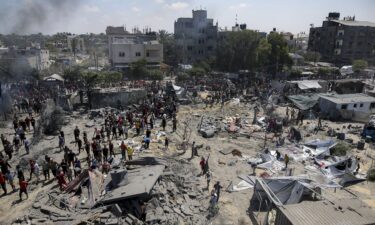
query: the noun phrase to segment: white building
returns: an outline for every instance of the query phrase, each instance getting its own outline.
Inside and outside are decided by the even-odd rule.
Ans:
[[[375,114],[375,98],[361,93],[356,94],[320,94],[319,105],[321,113],[326,116],[332,119],[348,119],[361,122],[365,122],[368,121],[370,115]]]
[[[106,33],[107,33],[109,45],[109,61],[112,67],[119,69],[129,68],[130,64],[145,58],[148,67],[154,67],[159,68],[163,60],[163,45],[158,42],[154,33],[138,33],[132,34],[124,30],[124,27],[107,27]]]

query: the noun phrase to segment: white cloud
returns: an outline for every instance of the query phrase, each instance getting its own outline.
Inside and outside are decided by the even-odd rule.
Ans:
[[[139,12],[140,10],[138,7],[134,6],[130,9],[134,12]]]
[[[240,4],[233,5],[228,8],[232,10],[236,10],[243,9],[249,7],[249,4],[245,3],[238,3]]]
[[[166,8],[173,10],[181,10],[186,8],[190,5],[188,3],[184,2],[173,2],[175,3],[167,4],[166,3]]]
[[[164,0],[155,0],[153,1],[159,4],[161,4],[165,2]]]
[[[96,6],[88,5],[84,5],[83,8],[84,11],[86,12],[93,13],[98,12],[101,10]]]

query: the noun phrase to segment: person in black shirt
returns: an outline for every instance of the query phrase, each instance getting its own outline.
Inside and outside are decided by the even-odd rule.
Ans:
[[[77,138],[78,140],[80,133],[80,129],[79,131],[78,126],[76,126],[75,130],[74,128],[74,133],[75,141],[77,141]]]

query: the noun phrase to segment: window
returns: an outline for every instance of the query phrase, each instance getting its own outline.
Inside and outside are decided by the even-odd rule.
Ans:
[[[371,109],[375,108],[375,103],[371,103],[370,105],[370,109]]]
[[[125,57],[125,52],[119,52],[119,57]]]
[[[146,57],[150,57],[150,54],[147,50]]]
[[[140,57],[141,55],[141,53],[140,52],[136,52],[136,57]]]
[[[357,108],[357,104],[354,104],[353,107],[356,108]]]
[[[187,50],[190,51],[194,50],[193,49],[193,47],[191,46],[187,46]]]
[[[343,110],[347,109],[348,104],[347,106],[347,104],[343,104],[341,107],[341,109],[345,109]]]
[[[362,108],[363,107],[363,103],[360,103],[360,108]]]

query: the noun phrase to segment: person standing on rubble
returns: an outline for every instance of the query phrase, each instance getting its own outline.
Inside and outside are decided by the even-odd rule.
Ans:
[[[218,202],[220,197],[220,194],[222,186],[221,186],[219,181],[218,180],[214,186],[214,189],[217,196],[216,202]]]
[[[285,169],[287,169],[288,165],[290,160],[288,155],[286,154],[285,153],[284,159],[285,165]]]
[[[207,187],[207,191],[209,191],[209,187],[212,175],[210,170],[209,169],[206,173]]]
[[[107,161],[108,160],[108,156],[109,150],[106,145],[104,145],[102,150],[104,159],[104,161]]]
[[[63,152],[64,146],[64,139],[60,134],[58,137],[58,146],[61,152],[62,150]]]
[[[114,147],[113,143],[112,143],[110,139],[108,144],[109,150],[109,155],[114,157],[115,156]]]
[[[7,195],[6,180],[6,179],[5,175],[1,172],[0,173],[0,184],[4,192],[3,196],[4,195]]]
[[[125,141],[122,141],[120,147],[121,151],[122,159],[124,162],[126,159],[126,155],[127,147],[124,142]]]
[[[74,130],[74,134],[75,140],[76,142],[77,140],[78,139],[80,134],[80,131],[77,125]]]
[[[164,114],[163,116],[161,126],[162,124],[163,131],[165,131],[166,124],[167,122],[166,121],[166,117],[165,119],[166,115]]]
[[[295,118],[295,112],[294,108],[292,108],[291,113],[291,118],[290,118],[292,122]]]
[[[76,141],[76,144],[74,145],[78,146],[78,156],[80,154],[82,147],[82,141],[79,137]]]
[[[30,148],[30,144],[29,140],[25,138],[24,143],[26,154],[29,154]]]
[[[172,122],[173,127],[171,128],[173,128],[173,132],[176,132],[177,126],[177,121],[176,116],[174,116]]]
[[[134,159],[133,158],[134,149],[130,146],[128,146],[127,149],[128,159],[130,160]]]
[[[31,117],[30,121],[31,123],[32,129],[33,127],[33,132],[35,132],[35,125],[36,121],[35,121],[34,117]]]
[[[191,158],[193,158],[195,154],[195,141],[193,141],[191,149]]]
[[[64,144],[65,142],[65,136],[63,131],[61,129],[60,132],[60,136],[62,137],[63,141]]]
[[[165,150],[168,150],[169,144],[169,140],[167,136],[165,139],[164,146],[165,144]]]
[[[49,164],[46,160],[43,160],[42,166],[43,174],[45,178],[45,182],[46,181],[50,179]]]
[[[204,157],[202,156],[199,164],[200,164],[201,171],[201,175],[204,175],[205,165],[206,162]]]
[[[20,201],[22,201],[22,194],[25,193],[26,195],[26,199],[28,199],[28,191],[27,193],[28,182],[23,179],[22,180],[21,179],[19,183],[20,187],[19,192]]]
[[[61,192],[63,189],[67,184],[64,176],[64,172],[62,171],[61,170],[57,176],[58,184],[60,188]]]

